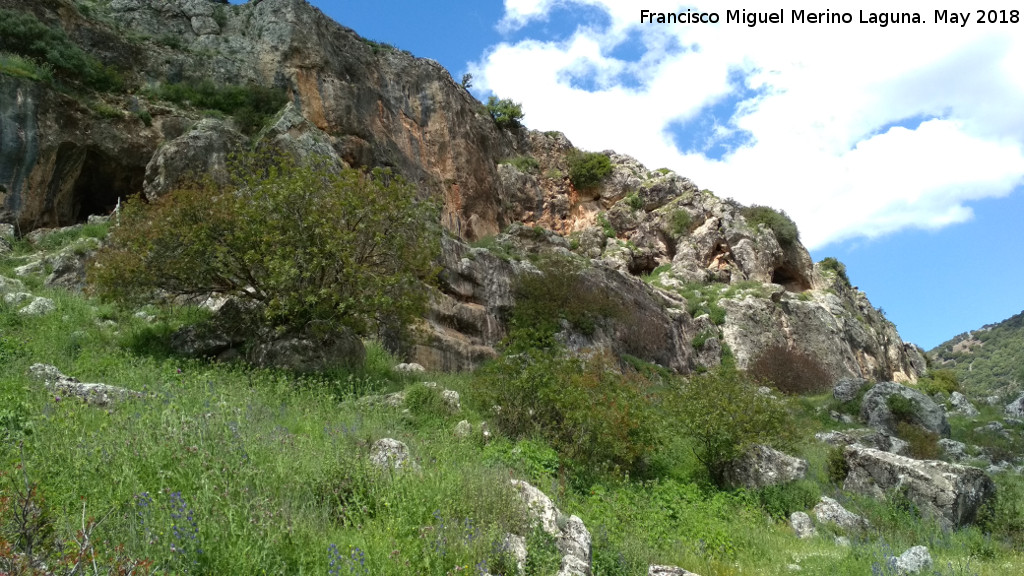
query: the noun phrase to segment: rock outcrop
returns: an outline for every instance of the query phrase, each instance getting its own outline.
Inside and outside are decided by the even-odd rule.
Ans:
[[[582,520],[575,516],[565,517],[562,513],[543,492],[525,481],[512,480],[512,485],[519,494],[528,511],[534,520],[542,529],[556,540],[556,545],[562,556],[561,569],[556,576],[591,576],[591,537]]]
[[[110,405],[116,401],[131,397],[139,398],[144,396],[141,393],[119,387],[101,383],[84,383],[72,377],[67,376],[54,366],[36,363],[29,367],[29,371],[32,377],[44,383],[46,387],[59,396],[76,397],[88,404],[104,407]]]
[[[830,523],[846,530],[862,530],[869,527],[868,522],[863,518],[849,511],[837,501],[831,498],[823,496],[813,510],[815,516],[820,523]]]
[[[724,474],[724,479],[729,485],[751,489],[756,489],[769,486],[782,484],[805,478],[809,464],[805,460],[791,456],[766,446],[756,445],[745,454],[728,465]]]
[[[974,522],[981,506],[995,495],[995,485],[982,469],[939,461],[925,461],[913,459],[852,444],[843,450],[849,471],[844,483],[844,489],[878,498],[885,498],[887,492],[898,490],[923,512],[934,517],[947,527],[959,527]]]
[[[897,419],[890,408],[888,399],[892,396],[900,396],[909,402],[909,413],[905,415],[912,423],[947,438],[950,433],[950,427],[943,408],[926,395],[915,389],[892,382],[883,382],[875,385],[864,396],[861,406],[861,419],[869,425],[895,435]]]

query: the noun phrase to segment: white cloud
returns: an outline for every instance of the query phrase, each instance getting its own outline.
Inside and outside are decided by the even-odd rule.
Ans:
[[[542,130],[559,129],[583,149],[613,149],[636,157],[651,167],[668,166],[721,194],[746,202],[772,205],[787,210],[800,225],[803,239],[811,248],[856,236],[876,237],[908,227],[937,228],[971,218],[968,201],[1006,195],[1024,182],[1024,38],[1019,25],[983,25],[972,20],[966,27],[932,23],[934,6],[915,1],[877,10],[920,11],[929,24],[876,25],[789,24],[790,10],[821,6],[797,1],[785,8],[786,25],[640,25],[638,5],[631,0],[506,0],[502,30],[523,32],[531,22],[548,19],[557,6],[559,18],[579,7],[597,7],[609,13],[611,23],[605,30],[582,27],[564,41],[535,38],[496,45],[472,69],[479,88],[523,102],[528,127]],[[678,150],[669,129],[673,122],[703,126],[693,141],[713,143],[741,132],[750,135],[721,159],[710,159],[700,150]],[[639,33],[645,56],[638,62],[626,62],[609,56],[618,45]],[[693,9],[718,12],[724,20],[726,9],[757,10],[757,4],[703,2]],[[747,98],[725,116],[709,117],[709,108],[726,99]],[[643,7],[653,11],[679,11],[678,3],[650,0]],[[850,11],[856,23],[863,5],[831,5],[831,12]],[[640,82],[625,83],[624,74]],[[578,86],[585,77],[589,91]]]

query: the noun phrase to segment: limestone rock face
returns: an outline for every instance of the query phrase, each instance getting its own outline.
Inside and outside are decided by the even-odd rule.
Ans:
[[[650,565],[648,571],[647,576],[700,576],[696,574],[676,566],[662,565]]]
[[[838,502],[831,498],[823,496],[820,501],[815,507],[813,511],[818,521],[824,523],[831,523],[847,530],[860,530],[868,527],[867,521],[863,518],[849,511]]]
[[[118,400],[130,397],[142,397],[141,393],[110,385],[99,383],[83,383],[76,379],[65,375],[53,365],[37,364],[30,365],[29,372],[32,377],[44,383],[54,394],[77,397],[89,404],[96,406],[107,406]]]
[[[790,517],[790,524],[799,539],[804,539],[813,537],[817,532],[809,516],[804,512],[797,511],[792,513]]]
[[[844,489],[884,499],[886,491],[899,489],[924,512],[933,516],[947,527],[960,527],[974,521],[981,506],[995,495],[995,486],[989,477],[981,469],[938,461],[922,461],[855,445],[844,448],[844,455],[850,471],[844,483]]]
[[[384,438],[375,442],[371,448],[370,460],[372,464],[380,468],[399,470],[405,468],[415,467],[415,463],[413,462],[407,445],[400,441],[390,438]]]
[[[954,391],[950,397],[950,402],[954,408],[954,411],[965,416],[971,417],[979,415],[979,411],[962,393]]]
[[[807,471],[808,465],[805,460],[793,457],[766,446],[757,445],[742,456],[731,463],[726,470],[725,479],[730,485],[752,489],[781,484],[804,478]]]
[[[871,426],[885,431],[890,434],[895,434],[896,420],[887,403],[889,396],[898,395],[911,401],[912,405],[912,411],[910,415],[912,422],[944,437],[948,437],[950,433],[950,426],[946,418],[945,411],[930,398],[919,391],[893,382],[882,382],[874,386],[864,396],[861,406],[861,419]]]
[[[544,493],[535,487],[524,481],[512,480],[512,485],[516,489],[534,520],[543,530],[556,539],[557,548],[562,554],[561,569],[556,576],[590,576],[592,555],[591,536],[581,520],[575,516],[565,517]]]
[[[898,570],[900,574],[919,574],[932,568],[933,562],[927,547],[918,545],[909,549],[899,556],[893,559],[892,566]]]
[[[184,134],[163,144],[146,165],[143,189],[147,198],[153,200],[188,183],[193,183],[204,176],[209,176],[216,182],[225,183],[228,177],[227,162],[230,155],[241,150],[247,139],[228,125],[226,121],[210,118],[202,120]]]
[[[1024,394],[1005,407],[1005,413],[1008,417],[1015,418],[1024,418]]]

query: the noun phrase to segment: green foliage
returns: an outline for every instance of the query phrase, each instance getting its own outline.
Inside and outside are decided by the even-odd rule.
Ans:
[[[0,52],[0,74],[23,78],[31,80],[49,82],[53,81],[53,67],[48,63],[39,63],[34,59],[5,52]]]
[[[912,422],[917,408],[917,404],[912,398],[906,397],[900,394],[892,394],[886,398],[886,404],[895,420],[899,422]]]
[[[536,174],[539,170],[539,163],[536,158],[526,155],[520,155],[503,162],[514,166],[522,172],[530,174]]]
[[[581,190],[589,190],[594,188],[613,171],[609,156],[602,153],[592,152],[586,152],[574,149],[568,156],[569,179],[574,187]]]
[[[271,326],[326,335],[345,325],[363,335],[380,320],[409,321],[420,316],[427,300],[423,282],[434,276],[432,261],[439,247],[435,207],[417,200],[415,190],[399,176],[378,168],[368,175],[352,169],[339,170],[322,160],[299,164],[287,157],[272,158],[248,156],[233,162],[230,184],[222,186],[206,183],[183,188],[148,205],[136,197],[123,204],[120,221],[88,272],[99,295],[127,302],[141,302],[158,289],[174,295],[231,294],[260,304],[264,320]]]
[[[811,394],[831,389],[834,378],[821,362],[810,354],[782,345],[774,345],[762,350],[748,365],[747,372],[752,378],[765,384],[770,385],[787,394]]]
[[[0,51],[31,58],[38,63],[31,75],[41,80],[48,80],[50,75],[45,67],[49,66],[55,74],[63,78],[79,82],[91,88],[102,91],[121,90],[124,80],[119,73],[88,54],[70,40],[62,29],[49,27],[30,13],[0,9]],[[24,61],[13,69],[25,73]]]
[[[684,209],[680,208],[673,211],[669,217],[669,221],[668,224],[671,234],[675,236],[682,236],[687,234],[691,231],[692,219],[690,213]]]
[[[784,211],[777,210],[766,206],[752,205],[742,209],[742,213],[749,225],[755,228],[762,224],[774,232],[777,239],[782,246],[789,246],[799,241],[799,232],[796,225]]]
[[[419,383],[409,388],[406,392],[404,404],[408,409],[412,417],[422,420],[427,420],[444,417],[450,412],[438,388]]]
[[[242,132],[250,135],[262,128],[271,117],[287,103],[287,96],[283,88],[252,85],[237,86],[233,85],[220,86],[208,79],[197,82],[190,82],[163,84],[148,92],[151,97],[204,109],[214,110],[233,116]]]
[[[849,465],[845,457],[843,447],[831,447],[828,451],[826,461],[826,474],[829,481],[834,484],[841,486],[844,482],[850,471]]]
[[[923,377],[918,380],[917,387],[925,394],[931,396],[937,393],[942,393],[948,395],[960,390],[960,383],[956,372],[951,369],[934,369],[928,371]]]
[[[473,79],[473,75],[470,73],[466,73],[462,76],[461,85],[463,88],[468,89],[472,87]]]
[[[934,460],[938,459],[942,456],[943,452],[938,443],[939,435],[925,429],[920,426],[904,421],[898,421],[896,424],[896,430],[897,436],[909,443],[909,447],[910,455],[914,458],[924,460]]]
[[[761,488],[755,492],[757,498],[761,506],[769,516],[777,521],[786,521],[793,512],[809,510],[818,503],[822,495],[820,487],[815,483],[809,480],[799,480],[794,482]]]
[[[597,219],[598,224],[600,225],[604,233],[607,238],[614,238],[617,236],[617,232],[614,227],[611,223],[607,218],[606,214],[602,212],[598,214]]]
[[[1019,550],[1024,546],[1024,479],[1019,475],[1011,473],[1006,473],[993,476],[997,488],[996,497],[987,502],[979,511],[978,524],[985,532]]]
[[[827,257],[819,262],[820,269],[827,271],[836,275],[846,287],[852,286],[848,277],[845,264],[833,257]]]
[[[706,374],[694,376],[677,391],[672,394],[668,403],[673,407],[672,412],[679,429],[695,442],[693,449],[696,456],[708,469],[714,479],[720,482],[726,464],[742,454],[755,443],[785,448],[791,444],[794,437],[792,421],[784,403],[769,396],[757,393],[757,384],[738,371],[722,367]]]
[[[521,104],[515,102],[510,99],[499,99],[495,96],[490,96],[486,105],[486,109],[498,127],[502,129],[518,129],[521,125],[521,121],[524,116]]]
[[[625,199],[626,204],[633,210],[636,211],[640,210],[644,207],[644,203],[642,199],[639,195],[635,193],[630,193]]]
[[[533,483],[546,483],[557,476],[561,467],[561,460],[557,451],[542,439],[527,438],[518,441],[513,444],[505,439],[498,439],[488,444],[484,449],[483,458],[484,462],[490,463],[499,462],[525,475]]]
[[[505,342],[506,349],[513,352],[537,348],[549,348],[557,346],[555,335],[562,330],[561,321],[567,321],[575,331],[591,336],[602,321],[621,316],[622,309],[612,294],[586,279],[584,265],[559,256],[541,258],[536,262],[541,274],[520,274],[514,287],[515,305],[510,314],[508,335]]]
[[[220,4],[214,6],[213,14],[213,18],[220,28],[222,29],[226,27],[228,20],[227,10],[224,5]]]
[[[1024,383],[1024,365],[1020,360],[1024,355],[1024,311],[1001,322],[972,332],[959,335],[930,351],[929,355],[938,360],[935,365],[954,370],[963,387],[979,395],[997,393],[1008,382]]]
[[[586,475],[616,469],[633,473],[641,473],[656,441],[648,404],[643,397],[649,383],[638,374],[620,375],[610,369],[610,363],[602,358],[581,359],[561,356],[556,350],[535,350],[504,356],[484,367],[474,383],[473,396],[481,409],[491,412],[492,421],[503,434],[514,439],[543,438],[563,456],[575,464],[577,473]]]

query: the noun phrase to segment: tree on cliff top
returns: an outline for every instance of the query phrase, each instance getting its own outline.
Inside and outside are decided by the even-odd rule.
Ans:
[[[338,170],[322,159],[301,163],[285,157],[247,156],[233,161],[228,185],[220,185],[207,181],[184,187],[149,204],[137,197],[123,204],[120,220],[90,268],[89,276],[97,294],[125,301],[144,301],[158,290],[171,295],[197,296],[217,291],[259,303],[267,325],[287,330],[331,331],[344,326],[364,335],[378,319],[409,321],[424,311],[427,296],[424,283],[435,275],[434,260],[440,246],[435,205],[416,198],[415,189],[401,177],[381,168],[365,173],[352,169]]]

